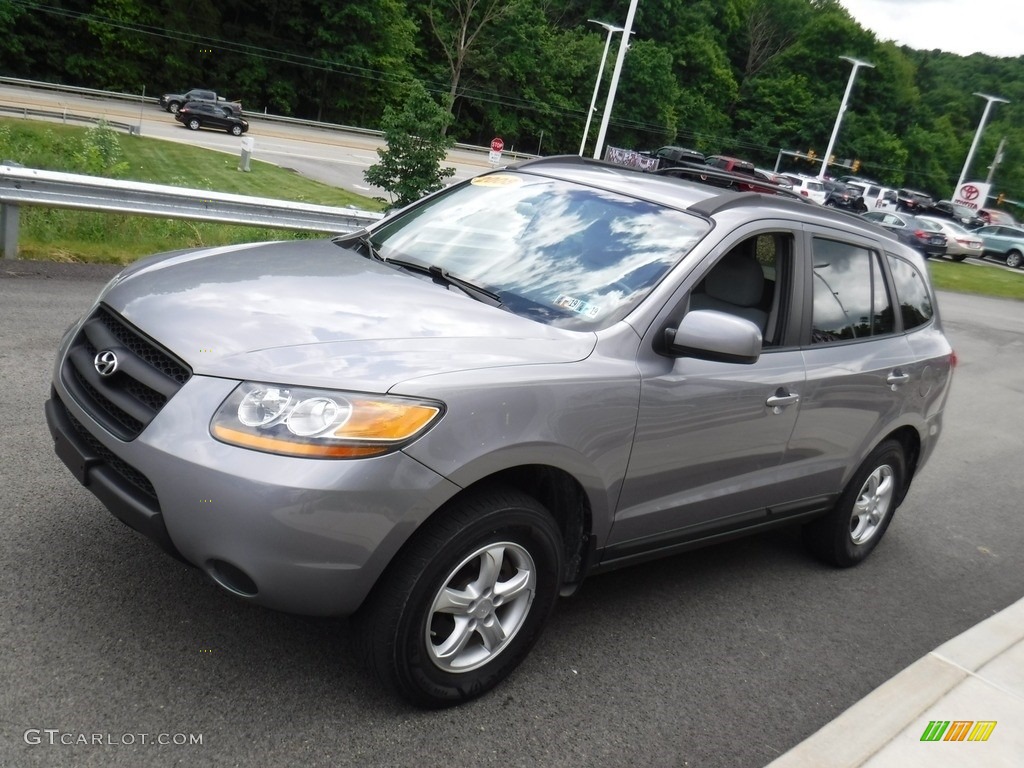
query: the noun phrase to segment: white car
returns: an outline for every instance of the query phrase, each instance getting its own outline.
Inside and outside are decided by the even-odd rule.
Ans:
[[[817,203],[823,205],[827,196],[827,192],[822,182],[818,178],[804,176],[793,174],[784,174],[792,183],[794,192],[808,198]]]
[[[960,262],[968,257],[981,258],[983,253],[983,242],[980,236],[957,223],[942,218],[920,215],[918,219],[934,223],[940,227],[947,238],[947,246],[946,255],[954,261]]]
[[[849,181],[848,185],[861,190],[863,199],[869,211],[895,212],[897,208],[897,190],[876,184],[853,181]]]

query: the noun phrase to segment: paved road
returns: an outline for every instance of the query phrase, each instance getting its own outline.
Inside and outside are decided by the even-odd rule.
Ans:
[[[880,547],[862,567],[835,571],[806,558],[793,531],[777,532],[593,578],[576,597],[561,602],[546,635],[519,671],[497,691],[458,710],[433,713],[412,710],[386,696],[350,659],[351,638],[346,622],[303,619],[259,609],[233,599],[115,520],[58,464],[42,416],[54,350],[64,327],[88,306],[110,271],[105,267],[0,262],[0,520],[0,766],[572,766],[701,766],[707,768],[759,768],[820,727],[879,684],[950,637],[1024,596],[1024,540],[1020,426],[1024,421],[1024,303],[942,295],[948,330],[960,356],[943,439]],[[202,738],[202,744],[158,745],[163,740]]]

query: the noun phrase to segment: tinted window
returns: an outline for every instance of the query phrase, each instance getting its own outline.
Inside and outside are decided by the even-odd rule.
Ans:
[[[890,270],[892,274],[897,301],[899,305],[905,331],[927,323],[933,317],[933,305],[923,276],[912,264],[891,254],[887,254]]]
[[[815,238],[814,242],[812,336],[812,343],[823,343],[856,339],[894,331],[894,316],[877,255],[865,248],[835,241]]]

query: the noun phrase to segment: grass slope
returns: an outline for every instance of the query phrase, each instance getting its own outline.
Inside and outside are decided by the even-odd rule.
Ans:
[[[296,173],[253,159],[250,173],[239,173],[237,156],[152,138],[130,136],[107,130],[99,137],[94,129],[12,119],[0,119],[0,159],[12,160],[31,168],[114,177],[121,179],[340,207],[351,206],[364,210],[382,210],[378,201],[302,177]],[[125,264],[151,253],[181,248],[265,240],[296,239],[320,236],[315,234],[185,220],[27,207],[22,209],[19,243],[20,258],[30,259],[114,263]]]

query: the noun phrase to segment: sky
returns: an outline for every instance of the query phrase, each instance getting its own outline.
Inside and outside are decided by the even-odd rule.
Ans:
[[[872,31],[880,41],[893,40],[898,44],[921,50],[937,49],[966,56],[978,52],[999,57],[1024,57],[1024,0],[839,0],[861,26]]]

